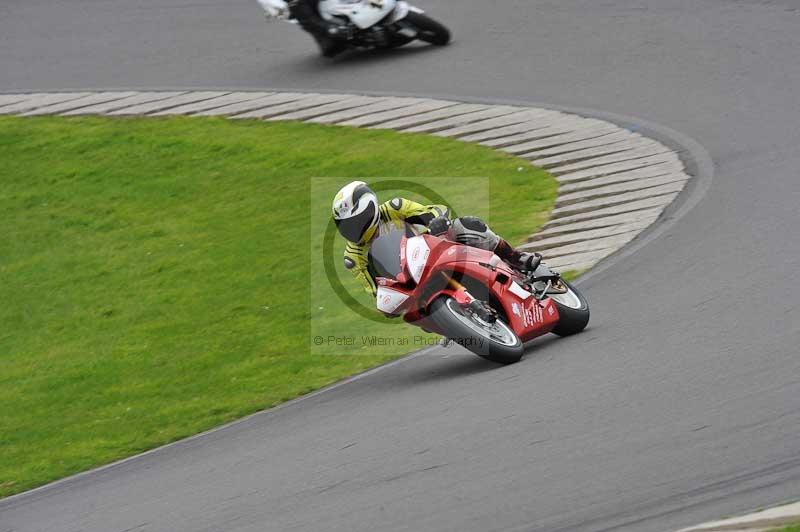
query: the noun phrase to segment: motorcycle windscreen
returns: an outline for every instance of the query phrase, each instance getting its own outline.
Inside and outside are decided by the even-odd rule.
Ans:
[[[373,277],[383,277],[393,279],[402,271],[400,257],[401,244],[404,236],[414,236],[415,234],[410,226],[404,225],[401,229],[392,224],[381,225],[379,236],[373,242],[370,247],[368,258],[369,270]]]

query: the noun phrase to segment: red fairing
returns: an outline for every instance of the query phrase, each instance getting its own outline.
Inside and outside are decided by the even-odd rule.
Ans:
[[[464,276],[484,285],[500,304],[505,314],[505,320],[523,342],[550,332],[558,324],[559,316],[555,304],[548,298],[540,301],[516,281],[518,275],[492,252],[454,243],[428,234],[419,236],[409,245],[409,239],[402,239],[400,254],[402,273],[394,280],[379,279],[377,283],[410,296],[398,311],[405,312],[404,320],[424,326],[424,311],[435,298],[446,294],[463,305],[468,304],[472,299],[471,295],[456,283],[431,293],[424,288],[431,281],[438,281],[437,287],[444,282],[435,278],[442,275],[463,281]]]
[[[548,298],[540,301],[532,296],[523,299],[504,289],[507,297],[500,299],[506,311],[511,328],[516,332],[522,341],[527,341],[549,332],[557,325],[559,317],[554,302]]]

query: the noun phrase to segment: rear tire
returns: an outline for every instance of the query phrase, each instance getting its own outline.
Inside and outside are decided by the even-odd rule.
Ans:
[[[505,342],[492,337],[486,329],[482,333],[479,325],[470,325],[465,322],[469,320],[466,313],[460,312],[460,306],[449,296],[440,296],[431,303],[430,310],[430,318],[440,331],[446,332],[447,338],[455,342],[481,357],[500,364],[511,364],[519,361],[523,354],[524,348],[520,339],[502,320],[498,318],[500,332],[505,334]]]
[[[559,322],[551,332],[559,336],[567,336],[575,334],[582,331],[588,324],[590,317],[590,313],[587,301],[577,289],[562,278],[561,282],[565,284],[569,292],[565,297],[559,297],[560,301],[551,295],[551,299],[555,304],[559,314]]]
[[[431,44],[439,46],[447,45],[450,41],[451,37],[450,31],[443,25],[424,14],[411,11],[406,16],[404,20],[415,27],[419,32],[417,36],[418,39]]]

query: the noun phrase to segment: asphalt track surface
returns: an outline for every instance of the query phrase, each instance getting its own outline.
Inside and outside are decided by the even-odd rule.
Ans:
[[[665,225],[580,284],[594,308],[590,329],[573,338],[536,341],[521,364],[501,368],[453,351],[432,351],[313,397],[111,467],[0,502],[0,530],[113,531],[415,530],[492,531],[626,530],[664,531],[800,496],[800,178],[800,5],[795,1],[676,0],[430,1],[421,5],[453,28],[457,40],[448,49],[411,48],[390,53],[349,56],[330,62],[317,57],[308,38],[289,25],[263,23],[257,6],[250,1],[78,0],[5,0],[0,6],[0,91],[87,88],[215,87],[398,92],[491,100],[505,99],[622,113],[667,126],[699,141],[714,161],[713,181],[707,166]],[[702,150],[690,150],[686,159],[703,159]]]

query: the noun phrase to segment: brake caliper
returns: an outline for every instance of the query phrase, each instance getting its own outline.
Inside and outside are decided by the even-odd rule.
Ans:
[[[469,305],[469,309],[480,319],[485,322],[490,324],[495,322],[497,319],[497,312],[493,308],[481,301],[477,300],[473,300]]]

